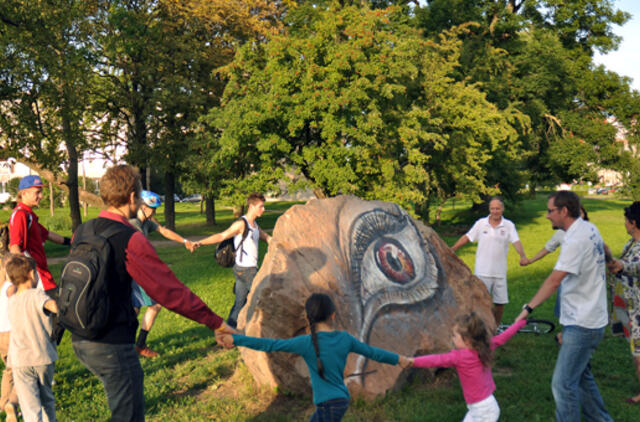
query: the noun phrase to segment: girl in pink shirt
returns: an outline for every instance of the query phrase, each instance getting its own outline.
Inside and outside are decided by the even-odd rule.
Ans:
[[[463,422],[494,422],[498,420],[500,413],[498,404],[493,394],[495,387],[491,369],[493,350],[504,344],[521,328],[526,324],[526,320],[519,321],[497,336],[491,338],[483,320],[473,313],[457,317],[453,329],[452,338],[455,349],[448,353],[419,356],[413,359],[413,366],[422,368],[439,367],[455,367],[458,374],[463,393],[468,409]]]

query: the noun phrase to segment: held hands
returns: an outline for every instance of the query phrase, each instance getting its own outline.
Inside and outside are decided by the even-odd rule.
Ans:
[[[233,342],[233,338],[230,334],[240,334],[240,332],[234,329],[225,323],[223,322],[214,332],[216,340],[221,345],[226,348],[231,348],[234,346]]]
[[[531,264],[531,260],[525,257],[522,257],[520,261],[520,266],[526,266]]]
[[[197,248],[196,243],[185,239],[185,248],[191,252],[192,254]]]
[[[616,259],[612,259],[611,261],[607,263],[607,267],[610,272],[614,274],[616,274],[623,270],[623,264],[621,261]]]
[[[400,354],[398,363],[402,368],[406,369],[407,368],[413,367],[413,362],[414,358],[401,355]]]

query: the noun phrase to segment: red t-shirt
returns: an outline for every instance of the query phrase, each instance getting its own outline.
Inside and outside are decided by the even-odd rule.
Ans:
[[[49,290],[57,287],[48,268],[47,261],[44,249],[44,244],[48,237],[49,231],[38,222],[38,217],[31,208],[20,202],[14,210],[10,218],[9,225],[10,245],[18,245],[21,252],[33,258],[36,263],[38,273],[42,281],[44,290]]]

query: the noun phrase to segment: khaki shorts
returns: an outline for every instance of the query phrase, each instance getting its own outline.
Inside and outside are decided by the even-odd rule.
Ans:
[[[491,294],[494,304],[506,304],[510,301],[508,299],[508,295],[507,282],[506,277],[494,277],[482,276],[476,275],[485,285],[489,293]]]

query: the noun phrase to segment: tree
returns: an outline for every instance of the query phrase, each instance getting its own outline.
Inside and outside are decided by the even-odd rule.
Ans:
[[[0,121],[3,147],[1,157],[20,156],[53,173],[54,177],[61,172],[61,165],[66,165],[68,177],[63,183],[68,191],[71,217],[74,229],[81,223],[78,184],[78,156],[87,146],[83,123],[92,63],[88,30],[96,3],[91,1],[57,0],[32,2],[0,2],[0,53],[4,66],[0,76],[3,88],[0,95],[3,111]]]
[[[623,86],[616,83],[593,83],[597,79],[611,81],[616,79],[612,74],[606,75],[593,64],[592,57],[595,50],[605,52],[616,48],[619,39],[612,31],[613,24],[621,25],[629,18],[628,14],[615,9],[609,0],[511,0],[498,2],[433,0],[416,10],[416,21],[429,38],[436,39],[440,31],[456,25],[473,23],[475,29],[465,34],[459,79],[477,83],[489,100],[502,110],[514,108],[527,115],[530,125],[519,131],[522,148],[517,161],[502,160],[499,155],[490,160],[491,168],[502,170],[488,177],[512,195],[527,181],[533,190],[536,186],[577,179],[591,180],[598,166],[619,166],[620,155],[616,153],[615,132],[605,119],[623,108],[615,102],[625,95]]]
[[[486,163],[495,151],[502,150],[511,156],[517,149],[516,132],[509,121],[527,122],[517,110],[499,111],[476,87],[454,79],[460,53],[459,32],[445,32],[437,42],[428,41],[408,25],[402,8],[396,7],[380,10],[351,7],[316,9],[308,24],[293,27],[289,33],[275,35],[265,44],[248,44],[239,50],[234,61],[226,68],[229,79],[222,106],[211,111],[207,120],[218,130],[211,133],[210,141],[217,144],[216,163],[233,163],[235,170],[224,179],[228,186],[241,175],[245,187],[282,178],[282,168],[301,173],[311,183],[319,197],[351,192],[367,199],[380,199],[396,202],[415,212],[425,214],[431,197],[446,198],[457,193],[477,200],[481,194],[494,192],[495,188],[486,184]]]

